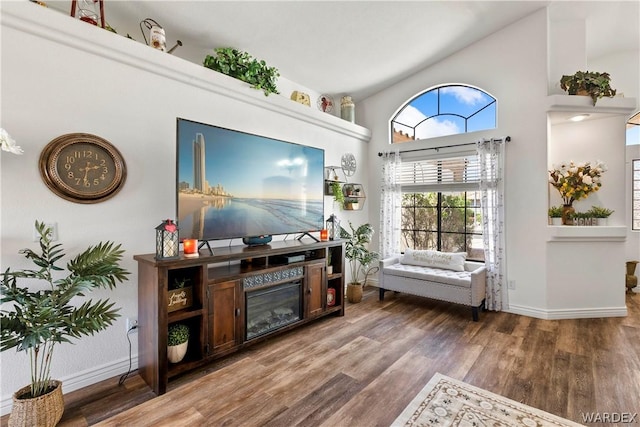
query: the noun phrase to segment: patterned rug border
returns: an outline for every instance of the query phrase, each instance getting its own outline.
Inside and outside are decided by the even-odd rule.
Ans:
[[[501,426],[546,427],[578,427],[583,425],[574,422],[469,384],[449,377],[440,373],[436,373],[390,426],[401,427],[436,426],[440,427],[453,426],[480,426],[484,425]],[[468,395],[482,396],[478,406],[467,402],[472,402]],[[459,395],[456,388],[467,393]],[[504,419],[516,415],[516,419]],[[459,408],[451,408],[457,404]],[[466,401],[459,400],[458,396]]]

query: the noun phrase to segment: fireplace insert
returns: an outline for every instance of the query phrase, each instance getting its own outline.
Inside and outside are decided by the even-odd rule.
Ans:
[[[246,341],[271,332],[301,320],[302,284],[301,280],[295,281],[269,287],[246,292]]]

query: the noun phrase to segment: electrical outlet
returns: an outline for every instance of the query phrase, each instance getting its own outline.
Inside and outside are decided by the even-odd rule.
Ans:
[[[135,318],[127,318],[126,321],[126,332],[129,333],[129,331],[136,332],[137,332],[138,324],[138,320]]]
[[[514,280],[508,280],[508,289],[513,290],[517,289],[516,288],[516,281]]]

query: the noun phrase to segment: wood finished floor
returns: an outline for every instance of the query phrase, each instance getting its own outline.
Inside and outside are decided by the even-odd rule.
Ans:
[[[139,376],[133,375],[120,387],[117,377],[65,395],[66,409],[60,426],[300,426],[388,426],[437,371],[441,373],[582,424],[582,412],[640,413],[640,294],[627,295],[628,316],[624,318],[589,319],[549,321],[503,313],[481,313],[480,322],[473,322],[468,308],[410,296],[388,294],[384,302],[378,302],[376,289],[366,291],[362,304],[348,305],[345,317],[329,317],[247,349],[170,383],[168,394],[155,398]]]

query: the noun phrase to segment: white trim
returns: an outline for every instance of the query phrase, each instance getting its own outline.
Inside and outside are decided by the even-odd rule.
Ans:
[[[128,357],[118,361],[109,363],[68,376],[60,378],[56,378],[63,382],[63,393],[68,393],[126,373],[129,368],[129,360]],[[14,390],[3,396],[0,402],[0,416],[8,415],[11,411],[12,405],[12,395]],[[131,368],[132,373],[137,370],[138,364],[138,355],[132,355]]]
[[[29,2],[3,2],[0,20],[2,25],[94,55],[110,59],[116,62],[162,76],[190,86],[218,94],[268,110],[366,142],[372,138],[370,130],[337,117],[306,106],[279,95],[265,96],[262,91],[252,89],[246,83],[167,53],[149,47],[143,44],[85,23],[79,20],[34,4]]]
[[[623,317],[627,316],[627,306],[619,307],[584,308],[550,309],[549,310],[532,307],[510,304],[509,309],[505,311],[510,313],[547,320],[575,319],[588,318]]]
[[[629,115],[635,111],[636,105],[636,98],[631,98],[618,97],[608,98],[606,97],[598,100],[594,107],[592,103],[592,99],[588,96],[562,95],[548,95],[547,102],[547,111],[555,112],[556,111],[574,112],[601,113]]]
[[[564,242],[607,241],[625,241],[627,237],[627,227],[623,226],[548,226],[548,241],[555,242],[559,241]]]

